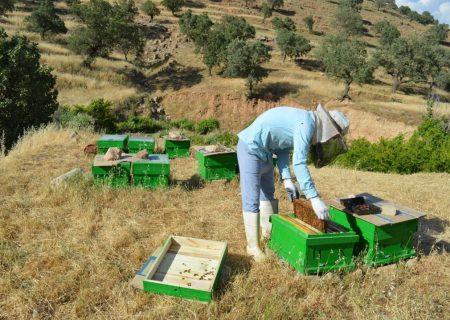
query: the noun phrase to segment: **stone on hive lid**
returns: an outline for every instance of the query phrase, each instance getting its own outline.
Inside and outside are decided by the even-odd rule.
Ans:
[[[110,147],[107,151],[105,155],[103,157],[104,160],[109,161],[113,161],[118,160],[121,158],[122,152],[119,148],[114,147]]]

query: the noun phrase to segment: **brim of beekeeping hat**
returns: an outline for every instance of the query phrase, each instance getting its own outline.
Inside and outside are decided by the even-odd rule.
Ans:
[[[321,133],[323,137],[328,137],[328,139],[324,141],[320,141],[322,144],[328,140],[333,139],[337,139],[343,148],[346,150],[348,149],[343,137],[345,133],[341,127],[335,121],[328,110],[320,104],[317,107],[316,111],[318,115],[321,119],[323,123],[322,128],[325,132]]]

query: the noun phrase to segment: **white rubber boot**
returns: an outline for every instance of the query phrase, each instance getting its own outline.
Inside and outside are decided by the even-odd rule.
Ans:
[[[275,199],[271,201],[260,201],[260,217],[261,233],[262,237],[266,239],[270,238],[271,231],[272,225],[269,219],[272,214],[278,214],[278,201],[279,200]]]
[[[254,260],[258,262],[263,260],[265,256],[263,252],[261,251],[259,243],[259,233],[260,223],[259,225],[260,218],[260,214],[252,212],[247,212],[243,211],[243,217],[247,242],[247,253],[254,258]]]

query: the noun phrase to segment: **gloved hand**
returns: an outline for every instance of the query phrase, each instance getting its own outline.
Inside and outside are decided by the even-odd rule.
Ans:
[[[324,220],[329,220],[329,213],[327,205],[322,201],[320,197],[315,197],[310,199],[312,207],[315,213],[319,219]]]
[[[291,202],[295,199],[298,199],[299,197],[299,193],[295,185],[291,179],[284,179],[283,181],[285,189],[287,193],[288,197]]]

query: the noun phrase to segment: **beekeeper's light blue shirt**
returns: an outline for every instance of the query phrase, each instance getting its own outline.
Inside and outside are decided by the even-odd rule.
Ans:
[[[315,118],[313,112],[285,106],[271,109],[262,114],[247,128],[238,134],[240,140],[246,143],[249,148],[251,153],[255,155],[263,161],[272,161],[272,154],[277,155],[278,161],[278,166],[282,179],[287,179],[292,177],[289,169],[289,153],[293,148],[293,166],[296,177],[302,191],[308,199],[318,196],[316,189],[307,166],[307,160],[313,135],[315,130]]]

